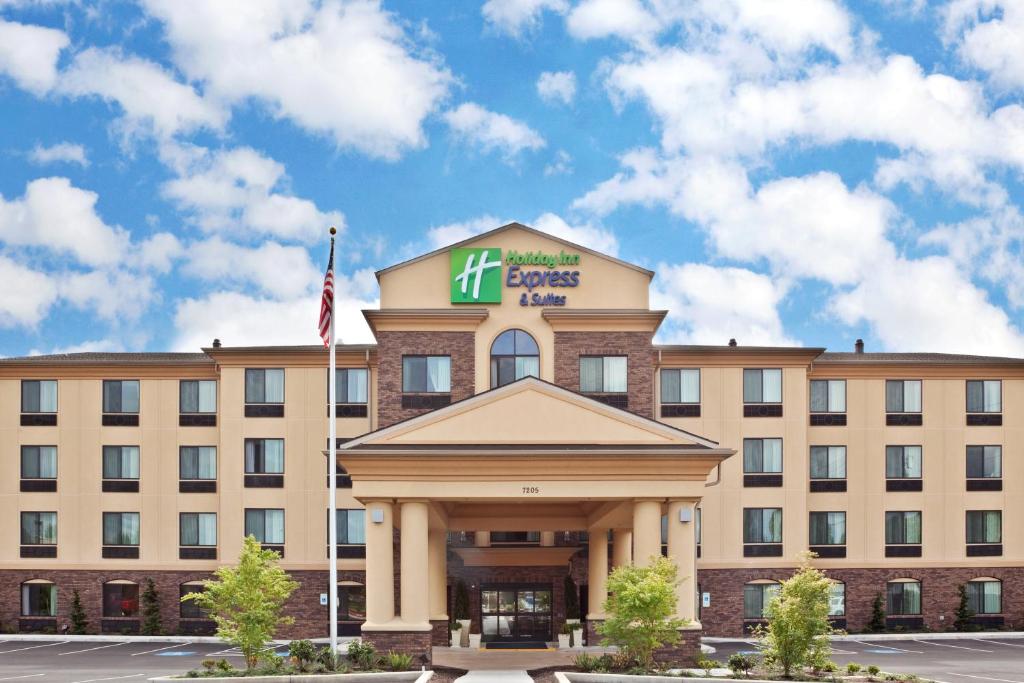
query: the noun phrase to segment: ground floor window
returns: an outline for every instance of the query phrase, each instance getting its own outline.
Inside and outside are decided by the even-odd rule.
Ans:
[[[21,585],[21,616],[46,617],[52,617],[56,615],[56,585],[46,582],[26,583]]]
[[[779,594],[780,588],[780,584],[773,582],[765,582],[761,583],[749,583],[744,586],[744,611],[743,615],[745,619],[760,619],[765,618],[765,610],[772,598]]]
[[[845,616],[845,583],[836,581],[830,586],[829,603],[829,617],[835,617]]]
[[[103,617],[138,617],[139,603],[139,584],[128,582],[104,583],[103,590]]]
[[[917,581],[894,581],[887,584],[887,613],[891,616],[916,616],[921,614],[921,584]]]
[[[180,602],[180,618],[185,619],[201,619],[208,618],[207,612],[201,608],[194,600]],[[179,587],[179,598],[191,593],[201,593],[205,591],[205,586],[199,582],[182,583]]]
[[[338,620],[361,621],[366,620],[366,597],[365,586],[361,585],[346,584],[338,586]]]
[[[990,580],[976,580],[968,582],[965,586],[969,609],[977,614],[998,614],[1002,612],[1001,601],[1001,581],[994,579]]]

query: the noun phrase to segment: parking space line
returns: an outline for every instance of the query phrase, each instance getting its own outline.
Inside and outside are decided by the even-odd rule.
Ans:
[[[974,648],[963,646],[944,644],[946,643],[940,643],[933,641],[925,641],[913,640],[912,642],[928,645],[932,645],[936,646],[982,652],[991,653],[994,651],[978,648]]]
[[[33,649],[58,645],[66,644],[72,641],[62,641],[55,643],[48,643],[44,644],[4,651],[0,651],[0,655],[10,653]]]
[[[58,653],[58,656],[62,656],[82,653],[112,647],[129,644],[125,641],[85,649],[81,650],[66,652],[62,653]]]
[[[1012,643],[1007,643],[991,639],[984,639],[976,638],[974,639],[970,639],[979,642],[988,643],[1002,645],[1012,647],[1024,648],[1024,645],[1020,644]]]
[[[178,643],[164,647],[146,651],[132,654],[129,656],[136,656],[148,654],[165,650],[186,646],[191,644],[191,641],[186,643]]]
[[[146,675],[142,673],[138,673],[136,674],[122,676],[105,678],[93,679],[89,679],[78,681],[72,683],[94,683],[99,681],[122,680],[122,679],[135,678]]]
[[[864,645],[870,648],[879,648],[891,650],[899,652],[912,653],[923,654],[923,651],[917,651],[902,649],[880,644],[860,641],[849,641],[851,642],[855,642],[859,644]]]
[[[35,677],[46,675],[43,673],[38,673],[34,674],[16,676],[6,677],[0,678],[0,681],[14,680]]]
[[[967,677],[975,679],[997,681],[1001,683],[1024,683],[1024,681],[1015,681],[1007,679],[996,678],[983,676],[974,675],[957,673],[953,672],[944,672],[948,675]]]

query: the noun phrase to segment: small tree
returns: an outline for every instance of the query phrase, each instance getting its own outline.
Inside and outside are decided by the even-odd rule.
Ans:
[[[966,592],[966,588],[964,584],[960,584],[958,587],[959,603],[956,612],[956,618],[954,624],[955,631],[968,631],[973,629],[973,625],[972,620],[975,615],[974,611],[970,609]]]
[[[142,635],[160,635],[162,631],[161,616],[159,598],[158,592],[152,579],[147,577],[146,583],[146,587],[142,595],[142,612],[143,620],[141,631]]]
[[[597,629],[603,637],[602,645],[616,644],[624,654],[648,670],[652,667],[654,650],[664,645],[675,645],[679,640],[679,629],[686,625],[686,621],[673,617],[677,604],[678,569],[674,562],[664,557],[656,557],[649,566],[620,566],[610,574],[607,584],[609,595],[603,606],[608,618]]]
[[[884,631],[886,627],[886,618],[883,601],[881,594],[877,593],[872,605],[872,616],[866,628],[867,631],[876,633]]]
[[[71,625],[70,630],[71,634],[80,635],[86,634],[89,623],[87,619],[83,608],[78,590],[74,588],[70,611],[70,617]]]
[[[455,588],[454,611],[455,620],[465,620],[470,618],[469,613],[469,596],[468,589],[464,581],[460,579],[457,583]]]
[[[830,662],[831,648],[828,637],[833,631],[828,618],[831,581],[820,571],[809,564],[810,556],[804,556],[802,565],[794,575],[782,583],[778,595],[770,600],[765,610],[768,627],[759,629],[760,645],[766,662],[780,667],[785,677],[789,678],[794,671],[808,665],[816,670],[821,670]]]
[[[564,581],[565,605],[565,615],[567,619],[581,619],[580,611],[578,587],[571,577],[567,575]]]
[[[280,557],[276,552],[263,549],[252,535],[245,538],[237,566],[220,568],[215,571],[216,580],[204,580],[204,591],[189,593],[180,599],[184,601],[191,600],[208,612],[216,624],[218,637],[238,647],[245,659],[248,670],[254,668],[265,651],[265,644],[272,639],[278,626],[293,623],[293,618],[281,615],[285,602],[298,586],[277,564]]]

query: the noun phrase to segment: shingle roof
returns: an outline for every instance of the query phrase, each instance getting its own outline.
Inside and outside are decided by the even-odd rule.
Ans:
[[[866,352],[862,353],[850,352],[824,352],[816,359],[815,363],[865,363],[870,364],[901,363],[947,364],[952,365],[988,364],[1016,364],[1024,365],[1024,358],[936,353],[910,353]]]
[[[213,359],[204,353],[168,352],[125,352],[121,353],[105,352],[81,352],[79,353],[69,353],[0,358],[0,364],[95,364],[99,363],[122,364],[180,364],[213,363]]]

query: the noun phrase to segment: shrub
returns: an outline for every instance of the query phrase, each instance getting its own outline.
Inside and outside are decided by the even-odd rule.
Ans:
[[[339,658],[337,654],[333,653],[329,646],[324,646],[316,650],[314,657],[314,661],[326,672],[334,672],[338,670],[339,666]]]
[[[567,575],[564,580],[565,608],[565,615],[567,619],[580,619],[580,615],[579,592],[576,584],[571,577]]]
[[[207,658],[201,661],[201,666],[208,671],[213,671],[217,666],[217,661],[212,659]]]
[[[865,630],[869,632],[880,632],[885,630],[886,626],[884,606],[881,594],[877,593],[872,605],[872,616]]]
[[[454,615],[456,620],[465,620],[470,618],[469,613],[469,594],[468,589],[464,581],[460,579],[456,584],[455,590],[454,609]]]
[[[234,671],[234,667],[225,659],[221,659],[216,662],[215,667],[218,671],[225,672],[225,673]]]
[[[86,633],[89,623],[87,619],[83,608],[78,590],[74,588],[70,612],[70,616],[71,626],[70,630],[71,634],[82,635]]]
[[[305,671],[308,666],[313,662],[316,656],[316,649],[313,643],[308,640],[293,640],[289,645],[289,655],[294,658],[300,671]]]
[[[969,608],[965,585],[961,583],[958,587],[959,602],[955,614],[954,629],[957,631],[967,631],[975,629],[972,620],[976,614]]]
[[[617,568],[610,574],[607,584],[609,596],[602,607],[608,616],[599,629],[604,644],[616,644],[621,652],[637,662],[640,666],[651,669],[654,650],[663,645],[675,645],[679,639],[678,629],[686,623],[674,617],[676,606],[676,587],[679,582],[677,565],[666,557],[656,557],[649,566],[626,565]]]
[[[365,671],[369,671],[377,668],[378,658],[375,649],[372,644],[366,643],[359,641],[354,641],[349,644],[348,655],[349,660],[353,663],[354,668]]]
[[[846,667],[846,671],[848,675],[855,675],[860,672],[862,668],[860,664],[853,662],[849,662]]]
[[[733,653],[728,660],[728,668],[737,676],[741,675],[745,677],[748,675],[750,670],[754,668],[755,662],[753,658],[748,655],[740,653]]]
[[[384,657],[388,668],[392,671],[406,671],[412,668],[413,658],[412,654],[401,653],[390,651]]]
[[[880,673],[880,668],[875,665],[869,665],[866,669],[868,676],[873,679],[875,677]]]
[[[146,587],[141,597],[143,622],[141,628],[141,635],[160,635],[162,630],[160,604],[158,592],[152,578],[146,578]]]
[[[716,660],[701,657],[697,662],[697,666],[705,671],[705,675],[710,678],[711,672],[714,669],[724,668],[721,662]]]
[[[601,671],[601,665],[602,661],[600,657],[589,655],[585,653],[581,653],[574,657],[573,662],[574,666],[584,673],[588,673]]]
[[[790,677],[794,671],[806,666],[819,671],[830,661],[831,647],[828,636],[833,631],[828,616],[831,581],[820,571],[809,564],[810,556],[804,556],[802,565],[794,575],[782,583],[778,595],[770,600],[765,610],[768,623],[767,628],[759,628],[758,633],[766,661],[780,667],[785,677]]]

